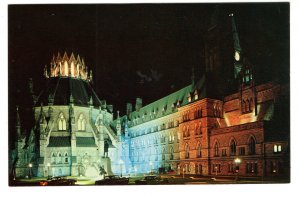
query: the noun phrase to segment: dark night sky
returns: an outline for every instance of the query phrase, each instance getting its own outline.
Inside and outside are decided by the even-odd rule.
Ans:
[[[10,126],[13,126],[15,109],[15,105],[21,105],[26,102],[25,94],[28,78],[33,77],[36,95],[43,87],[43,68],[45,64],[49,64],[53,54],[57,54],[58,51],[78,54],[85,59],[86,64],[94,71],[94,88],[100,98],[114,105],[114,112],[118,109],[124,112],[126,103],[135,101],[135,97],[142,97],[145,104],[162,97],[187,85],[190,81],[191,71],[193,66],[198,77],[203,70],[203,37],[210,19],[215,4],[154,4],[108,5],[9,5],[9,33],[9,66],[9,116]],[[267,78],[277,77],[288,80],[289,66],[289,4],[260,4],[222,4],[220,8],[235,13],[238,29],[243,49],[251,61]]]

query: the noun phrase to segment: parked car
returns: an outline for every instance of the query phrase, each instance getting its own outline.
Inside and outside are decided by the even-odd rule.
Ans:
[[[129,178],[124,177],[120,177],[116,175],[111,175],[109,176],[105,176],[104,179],[95,181],[95,185],[128,185],[129,181]]]
[[[78,181],[74,179],[69,179],[65,177],[52,177],[50,178],[49,178],[45,181],[40,181],[40,185],[43,186],[48,186],[46,185],[53,186],[57,186],[64,185],[62,186],[71,185],[76,185],[74,184]]]
[[[168,184],[169,182],[167,178],[162,179],[160,176],[152,175],[148,176],[146,176],[141,180],[137,180],[135,181],[136,185],[155,185],[164,184]]]

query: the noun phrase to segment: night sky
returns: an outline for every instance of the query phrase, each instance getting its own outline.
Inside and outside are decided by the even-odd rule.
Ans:
[[[26,95],[28,78],[33,78],[35,93],[39,94],[44,85],[43,70],[45,64],[49,65],[52,56],[58,52],[63,53],[67,51],[69,55],[73,52],[84,58],[87,66],[93,70],[94,78],[93,86],[100,99],[107,100],[108,104],[114,104],[114,112],[119,109],[124,114],[127,102],[135,103],[135,97],[141,97],[144,105],[154,101],[189,84],[191,80],[192,67],[196,68],[195,72],[198,77],[204,72],[203,49],[203,37],[210,21],[210,17],[216,4],[151,4],[111,5],[12,5],[8,6],[9,16],[8,26],[9,43],[8,72],[9,92],[9,118],[10,128],[14,129],[15,113],[15,105],[26,106],[29,101]],[[289,83],[289,4],[285,3],[278,4],[272,3],[266,4],[258,3],[256,4],[221,4],[219,8],[228,13],[234,12],[243,50],[251,62],[259,70],[262,82],[266,80],[277,79]]]

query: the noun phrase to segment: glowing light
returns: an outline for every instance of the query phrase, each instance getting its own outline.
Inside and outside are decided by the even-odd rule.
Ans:
[[[241,163],[241,159],[237,158],[233,161],[237,164],[240,164]]]

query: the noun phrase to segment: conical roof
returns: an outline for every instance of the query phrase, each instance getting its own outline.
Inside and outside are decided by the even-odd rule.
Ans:
[[[47,83],[44,89],[43,89],[38,97],[38,102],[37,100],[36,106],[40,106],[42,102],[44,104],[49,104],[49,98],[53,97],[53,105],[69,105],[70,98],[71,94],[74,100],[73,102],[75,105],[84,106],[88,106],[91,98],[92,97],[93,102],[93,106],[98,106],[102,105],[100,100],[91,86],[87,81],[75,78],[67,77],[55,77],[47,79]]]

